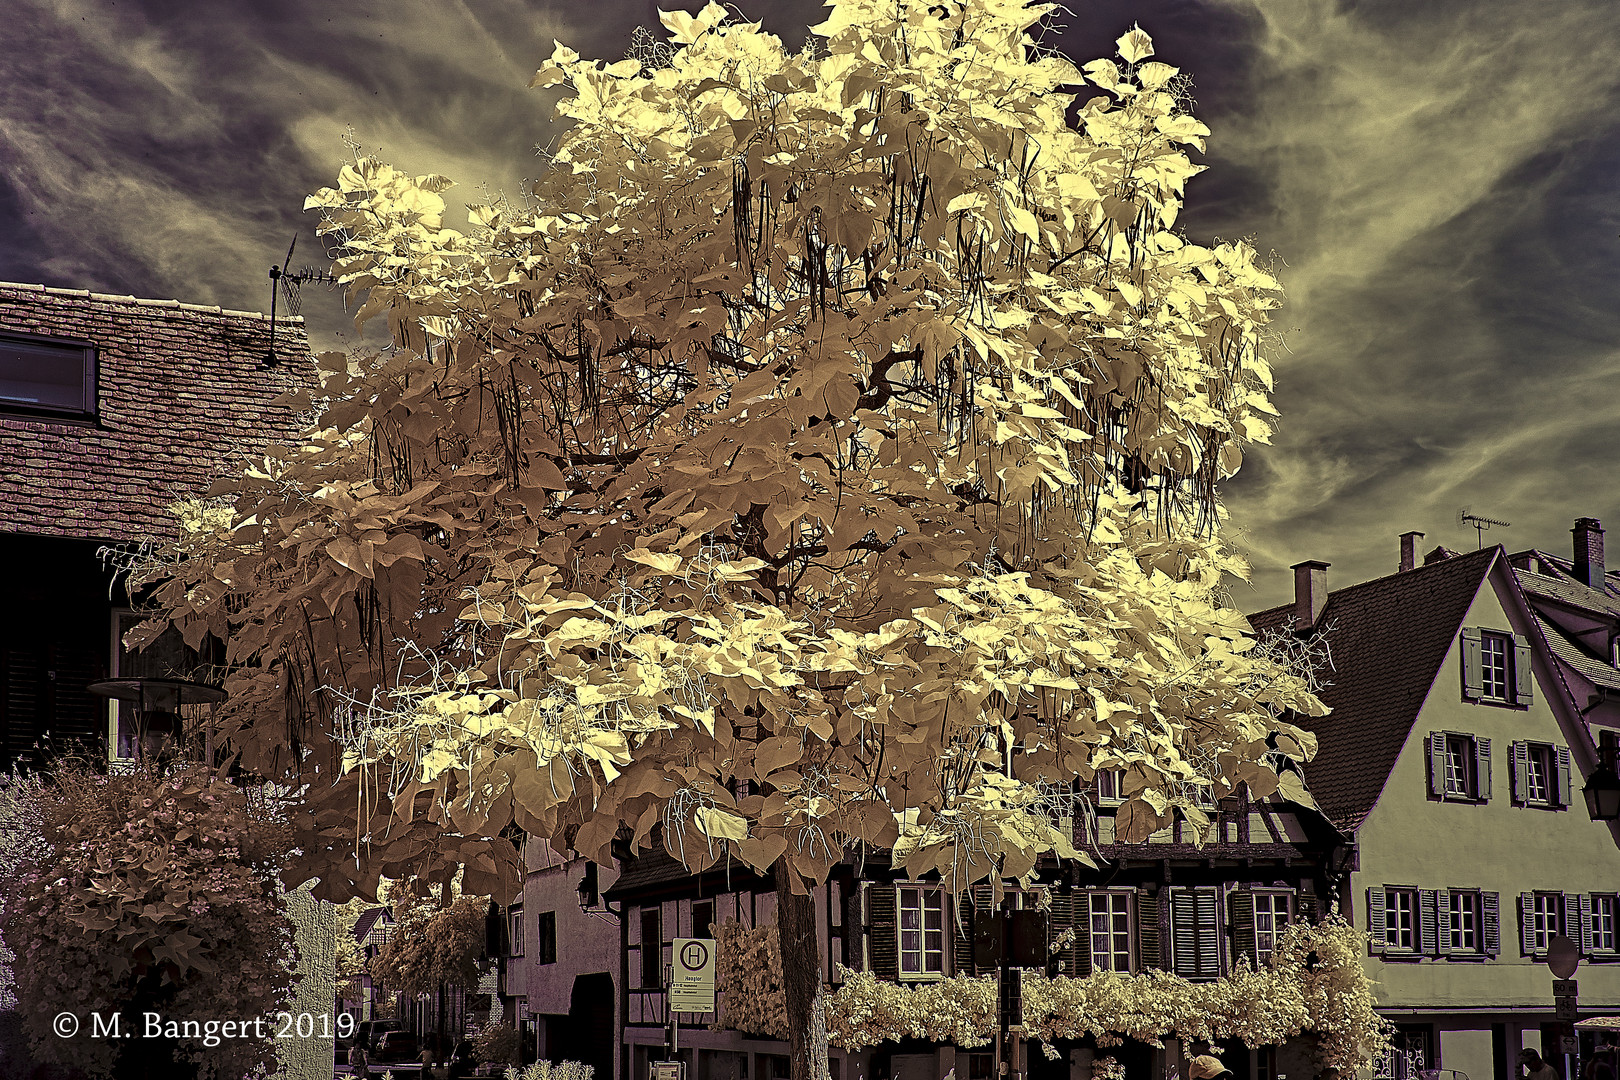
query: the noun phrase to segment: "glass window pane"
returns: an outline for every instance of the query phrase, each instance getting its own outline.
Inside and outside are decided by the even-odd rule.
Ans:
[[[0,337],[0,399],[31,407],[70,412],[93,412],[94,403],[85,401],[88,356],[85,348],[44,342],[33,342]]]

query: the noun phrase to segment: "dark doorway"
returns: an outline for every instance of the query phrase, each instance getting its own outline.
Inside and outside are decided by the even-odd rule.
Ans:
[[[607,972],[576,976],[572,990],[566,1044],[566,1058],[593,1066],[595,1080],[611,1080],[614,1074],[616,1034],[614,1007],[615,992],[612,977]]]

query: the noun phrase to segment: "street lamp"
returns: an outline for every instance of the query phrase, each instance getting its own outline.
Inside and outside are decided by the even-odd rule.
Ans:
[[[178,743],[181,731],[181,720],[178,710],[183,705],[220,703],[226,699],[226,693],[219,688],[185,680],[161,678],[127,678],[106,680],[90,684],[87,688],[93,694],[130,703],[136,735],[135,756],[137,760],[157,759],[167,746]]]
[[[1583,794],[1591,819],[1595,821],[1620,821],[1620,777],[1616,773],[1615,742],[1611,737],[1606,737],[1601,740],[1598,766],[1588,778],[1583,788]]]

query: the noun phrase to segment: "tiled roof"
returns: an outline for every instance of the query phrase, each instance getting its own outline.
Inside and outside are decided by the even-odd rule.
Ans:
[[[265,364],[271,343],[267,315],[26,284],[0,283],[0,331],[88,340],[96,344],[98,368],[97,421],[94,425],[0,414],[0,532],[131,542],[172,532],[175,522],[163,509],[180,496],[200,492],[237,454],[256,452],[297,430],[292,409],[274,402],[282,394],[313,386],[314,371],[302,318],[276,319],[276,365]]]
[[[1601,592],[1573,579],[1572,571],[1568,579],[1546,575],[1523,569],[1515,569],[1521,587],[1526,593],[1554,600],[1576,608],[1586,608],[1620,615],[1620,601],[1616,595],[1616,586],[1612,580],[1606,580],[1607,591]],[[1550,561],[1543,554],[1542,561]]]
[[[1611,665],[1591,655],[1554,622],[1535,612],[1535,616],[1552,652],[1571,668],[1597,686],[1620,689],[1620,671]]]
[[[603,894],[604,899],[615,900],[626,897],[637,898],[687,886],[695,882],[700,886],[705,882],[726,881],[729,873],[729,885],[753,888],[770,884],[770,879],[761,876],[745,864],[724,859],[715,867],[696,876],[679,861],[664,850],[661,844],[655,843],[650,850],[636,852],[633,856],[619,859],[620,872],[616,880]]]
[[[1323,677],[1332,684],[1319,696],[1334,710],[1325,717],[1295,719],[1319,736],[1318,754],[1304,769],[1309,788],[1328,817],[1344,831],[1354,831],[1373,808],[1463,620],[1500,548],[1492,548],[1433,561],[1415,569],[1332,591],[1317,624],[1324,629],[1334,668]],[[1256,633],[1292,632],[1293,603],[1249,616]]]

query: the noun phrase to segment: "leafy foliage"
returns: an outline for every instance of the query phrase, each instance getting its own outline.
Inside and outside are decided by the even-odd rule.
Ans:
[[[202,516],[141,572],[191,641],[210,631],[230,642],[226,738],[251,769],[312,783],[292,874],[322,875],[322,895],[371,894],[380,874],[446,881],[464,864],[470,892],[516,893],[512,826],[604,861],[622,823],[641,847],[654,835],[694,869],[729,855],[815,880],[855,845],[893,846],[912,875],[939,870],[956,883],[1027,875],[1043,853],[1077,858],[1050,811],[1098,769],[1125,769],[1121,839],[1142,839],[1180,813],[1202,826],[1199,789],[1309,798],[1284,759],[1310,756],[1313,738],[1278,718],[1323,710],[1300,677],[1252,649],[1243,617],[1215,601],[1220,576],[1245,569],[1219,542],[1216,486],[1270,430],[1265,336],[1277,286],[1244,243],[1196,246],[1172,230],[1207,129],[1187,112],[1140,29],[1082,74],[1029,37],[1051,6],[1011,0],[837,0],[812,49],[793,57],[756,24],[727,23],[721,6],[663,15],[673,41],[656,65],[589,62],[560,44],[533,84],[569,88],[557,111],[573,122],[530,200],[472,207],[469,231],[444,227],[443,176],[410,176],[363,157],[308,201],[343,248],[335,270],[359,302],[356,323],[386,316],[395,347],[381,356],[324,355],[316,425],[214,491],[230,521]],[[1086,79],[1103,92],[1065,112]]]
[[[555,1063],[543,1060],[531,1064],[520,1070],[509,1067],[505,1074],[505,1080],[592,1080],[594,1073],[594,1066],[574,1061]]]
[[[277,876],[288,833],[272,805],[197,768],[166,775],[148,771],[106,777],[66,764],[36,788],[44,844],[12,876],[4,901],[2,933],[18,959],[16,977],[19,1006],[35,1057],[107,1076],[120,1047],[117,1040],[55,1037],[49,1023],[58,1012],[124,1014],[125,1030],[140,1030],[139,1010],[156,1008],[166,1019],[202,1021],[273,1014],[291,986],[291,928],[279,905]],[[181,1043],[179,1054],[200,1064],[202,1076],[236,1077],[273,1061],[271,1040],[232,1039],[211,1048]]]

